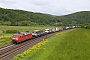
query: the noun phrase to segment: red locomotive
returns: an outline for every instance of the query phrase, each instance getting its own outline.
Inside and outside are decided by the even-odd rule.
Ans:
[[[13,43],[19,43],[25,40],[33,38],[32,37],[32,32],[31,34],[28,30],[27,32],[20,32],[16,34],[13,35],[12,40]]]

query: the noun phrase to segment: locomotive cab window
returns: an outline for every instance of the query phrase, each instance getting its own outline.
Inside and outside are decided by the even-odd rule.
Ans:
[[[16,35],[14,35],[14,38],[18,38],[18,36]]]

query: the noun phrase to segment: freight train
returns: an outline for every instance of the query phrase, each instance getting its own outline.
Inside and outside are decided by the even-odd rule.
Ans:
[[[12,39],[12,43],[17,44],[28,39],[36,38],[37,37],[48,34],[56,32],[63,30],[65,30],[70,29],[75,27],[69,27],[63,26],[62,29],[57,28],[59,27],[54,28],[50,28],[43,30],[45,31],[41,30],[35,30],[31,32],[28,31],[24,32],[19,32],[13,35]]]

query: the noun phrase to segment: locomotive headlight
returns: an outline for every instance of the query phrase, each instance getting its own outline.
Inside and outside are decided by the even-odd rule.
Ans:
[[[17,38],[13,38],[11,39],[18,40],[18,38]]]
[[[18,38],[15,39],[18,40]]]
[[[16,38],[11,38],[14,39]]]

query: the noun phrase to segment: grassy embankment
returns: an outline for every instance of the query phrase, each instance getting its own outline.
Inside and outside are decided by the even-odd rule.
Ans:
[[[49,38],[45,41],[43,41],[38,44],[37,44],[31,48],[27,50],[23,53],[16,56],[13,60],[90,60],[90,30],[88,29],[73,29],[71,30],[66,31],[62,32],[61,32],[50,38]]]
[[[24,26],[0,26],[0,46],[1,46],[11,43],[11,38],[14,33],[12,34],[8,34],[2,33],[2,30],[6,31],[5,30],[15,29],[19,31],[26,31],[39,30],[44,30],[46,28],[52,28],[49,26],[43,27],[45,26],[36,27]]]

